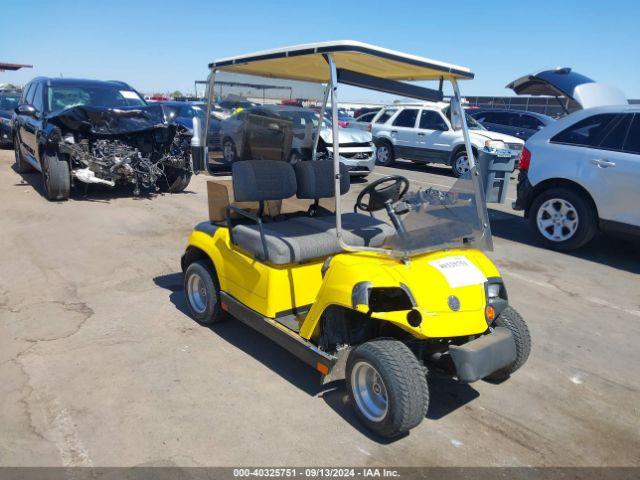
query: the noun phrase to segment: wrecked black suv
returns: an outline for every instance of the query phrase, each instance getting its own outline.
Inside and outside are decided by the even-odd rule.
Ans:
[[[128,184],[132,186],[134,195],[161,190],[178,193],[186,188],[192,175],[190,152],[191,131],[180,125],[168,122],[161,104],[147,104],[137,92],[124,82],[53,78],[40,78],[33,80],[25,87],[14,115],[14,145],[16,170],[21,173],[37,170],[42,173],[46,196],[50,200],[64,200],[68,198],[72,187],[80,183],[105,185]]]

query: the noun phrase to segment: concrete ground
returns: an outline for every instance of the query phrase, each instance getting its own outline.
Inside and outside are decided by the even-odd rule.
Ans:
[[[64,203],[48,203],[42,196],[38,174],[18,175],[12,168],[12,151],[0,152],[0,466],[90,465],[99,466],[163,465],[197,466],[272,465],[585,466],[640,465],[640,242],[601,237],[576,254],[556,253],[534,246],[521,215],[506,207],[491,211],[495,250],[491,255],[505,277],[511,302],[528,321],[533,339],[533,351],[527,365],[502,386],[479,382],[467,386],[439,377],[429,378],[432,400],[426,421],[404,438],[388,443],[372,437],[361,428],[345,401],[345,387],[339,383],[322,388],[318,375],[286,352],[235,320],[209,328],[201,327],[186,314],[179,260],[192,226],[207,217],[205,175],[194,178],[186,193],[133,199],[126,190],[93,189]],[[403,164],[395,169],[379,168],[372,178],[389,173],[402,173],[416,181],[446,185],[454,183],[447,169]],[[363,186],[355,185],[349,198]]]

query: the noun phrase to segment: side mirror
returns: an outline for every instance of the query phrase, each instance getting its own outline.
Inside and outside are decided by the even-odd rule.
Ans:
[[[24,115],[28,116],[35,117],[37,113],[37,110],[31,105],[26,104],[22,104],[17,107],[16,106],[15,112],[19,115]]]
[[[443,131],[448,131],[449,129],[447,125],[443,123],[438,126],[438,130]]]
[[[451,100],[450,108],[451,116],[450,120],[453,129],[458,130],[462,129],[462,120],[459,113],[460,109],[461,108],[457,98],[453,97]]]

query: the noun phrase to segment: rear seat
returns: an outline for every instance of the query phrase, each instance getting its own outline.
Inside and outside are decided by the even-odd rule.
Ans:
[[[333,161],[311,161],[296,163],[295,170],[287,163],[280,161],[258,160],[251,160],[233,163],[233,173],[234,195],[237,201],[261,201],[286,199],[294,194],[301,199],[317,199],[333,197],[334,193],[333,170]],[[342,252],[336,236],[334,215],[313,217],[301,216],[262,223],[268,262],[276,264],[283,264],[309,261]],[[354,213],[349,213],[342,216],[343,237],[346,243],[356,246],[367,246],[378,247],[382,245],[386,237],[395,233],[393,227],[370,216]],[[235,225],[232,230],[232,237],[235,244],[257,258],[264,259],[264,252],[259,226],[253,223]],[[349,176],[345,168],[342,176],[341,195],[349,191]]]

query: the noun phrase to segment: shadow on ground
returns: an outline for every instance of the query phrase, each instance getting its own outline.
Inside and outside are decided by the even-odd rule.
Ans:
[[[344,380],[336,380],[323,385],[321,375],[290,353],[240,321],[231,318],[207,328],[230,344],[246,353],[280,376],[294,386],[311,396],[322,398],[329,407],[363,435],[380,444],[387,444],[399,439],[390,440],[375,435],[364,427],[357,417],[349,402]],[[448,377],[430,371],[428,378],[431,399],[426,418],[433,420],[439,420],[478,397],[478,392],[468,385],[459,383]],[[181,272],[154,277],[154,283],[170,292],[169,299],[179,311],[189,316],[183,288]]]
[[[395,161],[391,167],[402,170],[423,173],[428,173],[450,178],[454,180],[458,180],[453,174],[451,167],[441,164],[416,163],[409,161],[400,159]]]
[[[640,239],[630,237],[624,238],[607,234],[598,234],[590,243],[576,251],[559,253],[584,260],[602,264],[621,270],[636,274],[640,274]],[[491,228],[493,236],[520,243],[536,248],[544,248],[536,242],[530,229],[527,220],[520,216],[507,212],[489,209]]]
[[[142,190],[139,196],[133,196],[133,185],[117,185],[113,188],[106,185],[92,184],[91,185],[78,182],[72,189],[69,201],[82,201],[107,203],[111,200],[121,198],[148,199],[163,195],[197,194],[195,192],[187,190],[177,193],[171,193],[159,191]],[[37,172],[29,173],[20,173],[15,170],[15,163],[11,168],[20,176],[23,182],[14,184],[14,186],[22,186],[29,185],[44,198],[46,197],[41,173]]]

